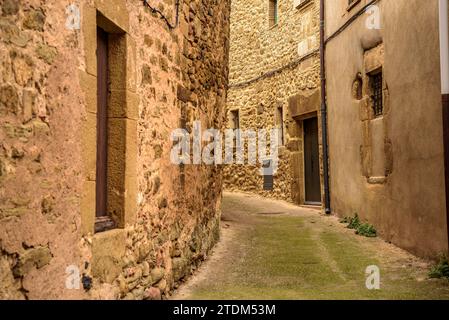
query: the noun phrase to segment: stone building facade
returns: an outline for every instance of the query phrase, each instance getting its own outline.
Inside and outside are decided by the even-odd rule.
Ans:
[[[326,0],[326,68],[329,135],[329,151],[331,203],[332,211],[341,216],[351,216],[356,213],[364,220],[374,225],[384,239],[421,256],[431,257],[448,251],[444,168],[443,126],[442,120],[438,16],[438,1],[423,2],[418,0],[376,1],[360,0],[351,2],[349,6],[347,0]]]
[[[280,129],[279,167],[273,178],[273,190],[264,190],[264,177],[260,172],[260,160],[258,165],[233,165],[225,167],[224,180],[225,189],[251,192],[300,204],[310,203],[317,204],[321,202],[322,194],[322,178],[320,108],[319,18],[319,0],[300,1],[286,0],[275,1],[265,0],[233,0],[231,6],[230,81],[227,104],[228,118],[228,129],[238,126],[241,130]],[[312,130],[311,141],[313,145],[312,151],[306,146],[305,123],[309,123]],[[306,158],[314,156],[312,160],[314,183],[310,183],[311,178],[307,177]],[[311,184],[313,190],[307,193]]]
[[[157,12],[137,0],[0,0],[0,299],[76,298],[158,299],[166,295],[204,259],[219,236],[221,189],[221,168],[214,166],[177,166],[170,163],[171,133],[176,128],[190,128],[194,120],[200,120],[205,127],[221,127],[226,117],[225,109],[228,69],[230,1],[202,0],[147,1]],[[107,199],[105,212],[98,212],[100,194]],[[101,163],[100,144],[109,157]],[[106,141],[99,137],[106,132]]]

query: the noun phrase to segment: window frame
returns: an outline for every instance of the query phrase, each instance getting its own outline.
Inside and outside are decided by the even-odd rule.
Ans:
[[[86,118],[82,125],[82,155],[85,166],[83,172],[84,177],[81,201],[81,232],[83,236],[101,234],[124,229],[126,225],[134,223],[136,219],[138,186],[137,175],[137,124],[139,117],[139,111],[140,99],[137,93],[136,42],[129,34],[129,23],[128,16],[123,13],[126,7],[126,3],[121,1],[117,4],[124,10],[118,11],[103,3],[90,4],[83,7],[83,18],[81,31],[87,43],[95,44],[84,47],[85,69],[79,71],[79,81],[85,101]],[[119,161],[108,161],[108,184],[107,188],[108,204],[107,215],[102,214],[97,217],[97,147],[98,103],[97,36],[98,26],[108,34],[109,62],[109,74],[107,102],[108,133],[108,153],[110,158],[115,160],[119,154]]]

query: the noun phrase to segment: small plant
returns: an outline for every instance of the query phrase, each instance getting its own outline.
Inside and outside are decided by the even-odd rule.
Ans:
[[[351,217],[349,223],[347,227],[350,229],[352,229],[356,230],[360,227],[361,223],[359,218],[357,214],[355,214],[355,215],[352,219]]]
[[[372,225],[368,224],[360,224],[356,230],[356,234],[367,237],[375,237],[377,236],[377,232],[376,230]]]
[[[429,277],[432,278],[448,278],[449,280],[449,264],[447,256],[443,255],[444,256],[441,256],[438,263],[432,267],[430,271],[429,272]]]

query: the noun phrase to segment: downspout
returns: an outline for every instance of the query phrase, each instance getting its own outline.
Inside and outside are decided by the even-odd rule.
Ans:
[[[447,227],[448,237],[448,251],[449,249],[449,14],[448,10],[449,10],[448,0],[439,0],[439,23],[440,45],[440,56],[441,84],[442,106],[443,128],[444,156],[445,182],[446,204]]]
[[[320,0],[320,66],[321,88],[321,110],[322,132],[323,160],[323,164],[324,196],[325,214],[331,214],[330,199],[329,176],[329,167],[328,144],[327,110],[326,95],[326,83],[325,60],[325,0]]]

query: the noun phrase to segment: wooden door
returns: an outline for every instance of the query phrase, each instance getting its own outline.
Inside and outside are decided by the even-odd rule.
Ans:
[[[320,169],[319,154],[318,125],[317,117],[305,120],[304,121],[304,157],[305,179],[305,200],[306,204],[317,204],[321,203]]]

